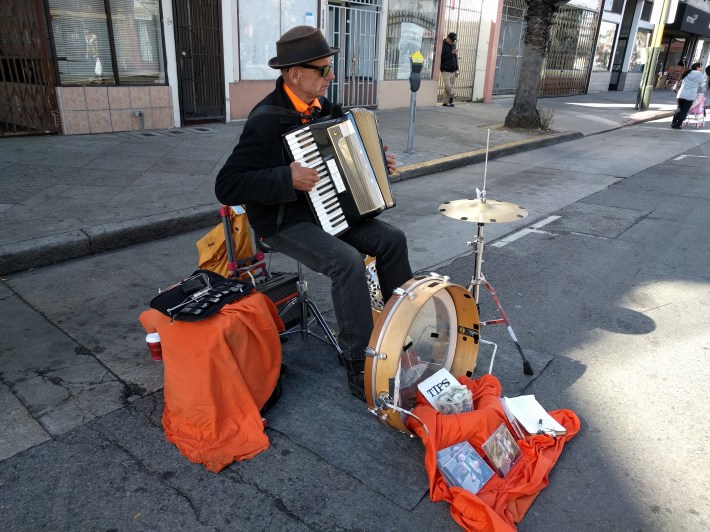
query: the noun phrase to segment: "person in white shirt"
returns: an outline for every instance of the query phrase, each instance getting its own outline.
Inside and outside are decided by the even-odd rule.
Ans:
[[[690,68],[681,76],[682,84],[677,96],[677,108],[674,114],[671,125],[672,129],[681,129],[682,125],[686,118],[696,96],[700,92],[704,92],[706,87],[705,80],[705,76],[702,70],[702,65],[699,61],[692,64]]]

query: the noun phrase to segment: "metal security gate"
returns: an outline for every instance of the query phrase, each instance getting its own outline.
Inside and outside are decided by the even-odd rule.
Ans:
[[[599,13],[574,7],[564,6],[554,16],[550,37],[550,42],[543,67],[539,96],[562,96],[586,93],[590,73],[592,54],[595,45]],[[524,47],[526,2],[522,0],[505,0],[504,4],[493,94],[497,95],[514,94],[517,90]]]
[[[55,86],[55,72],[50,47],[50,42],[43,0],[1,0],[0,5],[0,136],[56,133],[60,131],[60,117]]]
[[[173,0],[174,11],[180,112],[182,122],[223,121],[226,116],[225,106],[221,14],[220,0]]]
[[[340,48],[341,52],[334,57],[336,78],[329,88],[328,98],[341,104],[345,107],[361,107],[372,108],[377,106],[377,82],[379,49],[378,32],[382,7],[382,0],[354,0],[341,5],[329,1],[328,10],[328,39],[332,46]]]
[[[481,14],[480,8],[482,4],[480,0],[447,0],[445,10],[445,36],[452,32],[457,33],[458,40],[457,45],[458,53],[459,75],[454,82],[454,88],[457,100],[471,101],[473,97],[473,87],[475,79],[476,61],[478,50]],[[444,95],[444,87],[443,78],[439,77],[438,101],[443,101]]]
[[[564,96],[586,93],[590,73],[592,54],[596,40],[598,13],[574,7],[564,6],[555,15],[550,37],[550,46],[544,62],[540,88],[539,96]]]
[[[524,17],[527,7],[525,0],[504,0],[495,72],[495,79],[492,94],[499,95],[514,94],[517,90],[524,49],[524,39],[526,24]]]

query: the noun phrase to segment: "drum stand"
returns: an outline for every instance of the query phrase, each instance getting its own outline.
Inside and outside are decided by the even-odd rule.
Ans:
[[[303,269],[301,263],[297,261],[298,275],[298,279],[297,283],[298,295],[286,303],[280,314],[285,315],[289,309],[296,305],[300,305],[301,313],[300,323],[288,330],[281,333],[281,336],[286,336],[300,331],[302,340],[306,341],[309,336],[313,336],[325,343],[334,346],[340,358],[342,351],[337,340],[316,305],[310,298],[308,294],[308,286],[303,274]],[[316,321],[325,334],[325,337],[321,336],[312,330],[311,325],[314,320]]]
[[[280,337],[284,337],[294,333],[300,332],[302,338],[305,342],[309,336],[313,336],[325,343],[334,346],[340,358],[342,351],[338,342],[316,305],[309,297],[307,283],[304,277],[301,263],[297,261],[298,276],[297,287],[298,295],[287,301],[279,313],[279,317],[286,316],[287,312],[296,305],[300,305],[300,323],[281,333]],[[236,273],[246,273],[239,269],[240,265],[235,256],[230,215],[228,206],[222,206],[219,211],[222,218],[228,259],[228,276],[233,277]],[[252,270],[248,266],[259,263],[264,260],[264,253],[271,253],[271,247],[260,239],[256,238],[255,243],[258,253],[247,260],[246,274]],[[324,338],[313,331],[310,326],[315,319],[325,334]],[[261,267],[263,276],[269,278],[267,267]]]
[[[534,375],[533,370],[523,351],[521,346],[505,313],[495,291],[489,282],[485,278],[482,272],[483,254],[484,246],[483,229],[485,224],[479,222],[477,234],[474,238],[472,242],[467,242],[467,245],[475,245],[476,260],[474,272],[467,290],[473,295],[480,312],[480,302],[479,297],[481,284],[485,287],[491,295],[500,317],[497,319],[480,322],[481,326],[500,324],[505,324],[510,336],[514,343],[523,361],[524,373],[527,375]],[[481,342],[492,344],[495,346],[490,365],[489,372],[491,374],[497,348],[497,345],[492,342],[481,340]]]

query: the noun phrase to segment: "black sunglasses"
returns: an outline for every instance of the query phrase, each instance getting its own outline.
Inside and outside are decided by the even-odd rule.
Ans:
[[[331,71],[334,65],[330,64],[323,66],[318,66],[306,64],[301,64],[296,66],[308,69],[314,70],[318,70],[320,73],[322,78],[325,78]]]

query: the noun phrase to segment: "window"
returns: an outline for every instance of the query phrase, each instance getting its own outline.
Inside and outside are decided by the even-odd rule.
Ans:
[[[49,0],[50,14],[55,44],[60,81],[64,85],[166,84],[165,67],[159,6],[159,0],[110,0],[107,7],[104,0]],[[113,48],[109,35],[113,33]]]
[[[609,71],[615,42],[617,28],[617,24],[605,21],[601,21],[599,32],[594,58],[593,71]]]
[[[648,59],[647,54],[650,43],[651,35],[651,30],[638,30],[635,38],[631,57],[628,70],[630,72],[641,72]]]
[[[438,8],[438,0],[432,0],[425,2],[410,0],[390,0],[389,5],[385,57],[384,80],[408,79],[411,71],[410,58],[415,51],[420,51],[424,58],[424,63],[421,73],[422,79],[432,79],[432,72],[434,61],[434,51],[436,47],[436,28]]]
[[[604,11],[620,14],[622,13],[624,6],[625,0],[605,0],[604,5]]]
[[[642,7],[642,11],[640,16],[640,20],[648,22],[650,21],[652,12],[654,6],[653,2],[646,0]],[[656,1],[662,1],[658,0]]]
[[[120,84],[165,84],[162,36],[159,7],[159,0],[110,0],[111,20],[113,31],[117,65]]]
[[[300,25],[317,26],[316,16],[318,4],[317,0],[239,0],[238,4],[239,12],[239,42],[240,74],[241,80],[261,80],[276,79],[280,74],[279,70],[270,68],[267,63],[270,59],[276,55],[276,42],[283,33],[296,26]]]

